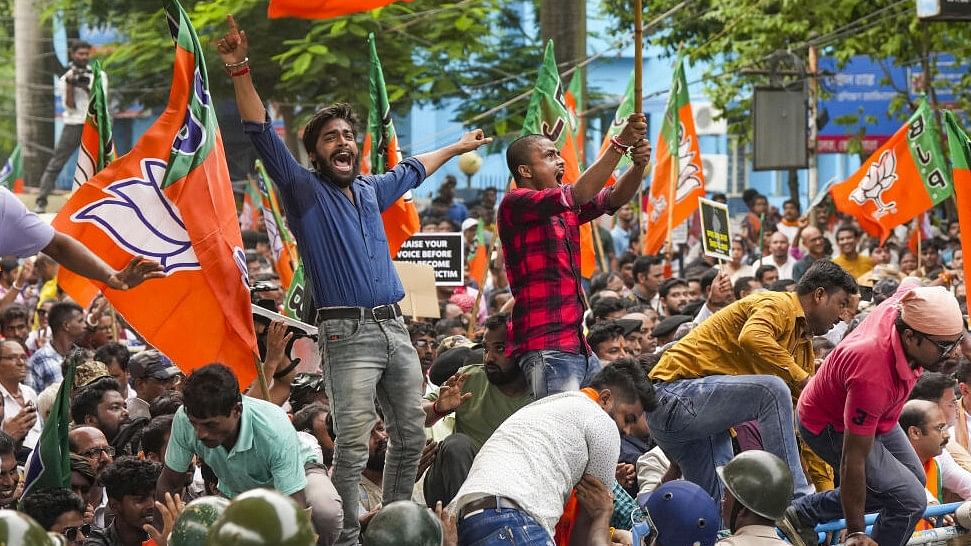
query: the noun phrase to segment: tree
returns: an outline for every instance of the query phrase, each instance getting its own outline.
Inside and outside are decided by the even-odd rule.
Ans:
[[[952,53],[959,59],[971,56],[971,30],[964,24],[922,23],[916,19],[913,2],[896,0],[842,0],[838,2],[796,2],[788,0],[694,0],[666,20],[651,38],[672,53],[682,44],[691,61],[708,63],[704,79],[709,96],[727,119],[730,131],[745,140],[751,137],[751,102],[753,85],[769,83],[764,73],[774,68],[795,73],[781,76],[782,83],[805,80],[806,76],[797,73],[805,68],[784,60],[792,56],[805,60],[810,46],[818,47],[820,56],[833,56],[842,66],[854,55],[868,55],[874,59],[907,63],[921,63],[933,84],[930,94],[951,84],[933,79],[935,59],[932,53]],[[604,0],[605,7],[611,14],[618,29],[630,28],[632,19],[627,0]],[[908,89],[899,89],[891,110],[903,120],[910,112]],[[961,104],[971,106],[971,74],[953,87]],[[649,1],[649,16],[657,16],[680,4],[680,0]],[[846,125],[857,124],[859,118],[834,120]]]
[[[461,79],[452,72],[454,64],[483,53],[491,16],[500,0],[419,0],[395,3],[376,11],[327,20],[313,21],[290,19],[267,20],[265,3],[242,0],[183,0],[183,4],[205,44],[225,32],[225,15],[232,13],[249,37],[251,63],[255,82],[264,99],[275,104],[287,120],[292,138],[303,117],[311,115],[318,105],[338,101],[350,102],[361,113],[366,113],[368,57],[365,38],[370,31],[375,33],[386,77],[390,102],[398,115],[408,112],[414,102],[435,102],[466,95]],[[170,64],[161,60],[171,57],[171,44],[164,26],[165,22],[157,0],[131,0],[122,4],[114,0],[84,0],[81,9],[88,24],[110,24],[125,34],[125,40],[106,57],[106,67],[113,76],[115,97],[127,102],[137,100],[148,106],[163,105],[169,88]],[[231,83],[224,77],[218,56],[212,50],[207,56],[213,94],[220,97],[232,96]],[[79,6],[75,0],[59,0],[66,5]]]

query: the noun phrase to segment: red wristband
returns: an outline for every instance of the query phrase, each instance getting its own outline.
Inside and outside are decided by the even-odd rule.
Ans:
[[[241,76],[248,74],[252,71],[251,70],[249,66],[245,66],[245,67],[239,70],[234,72],[230,72],[229,75],[232,79],[233,78]]]
[[[439,407],[438,406],[439,399],[436,399],[433,403],[433,407],[432,407],[434,414],[440,418],[444,418],[450,413],[440,411]]]
[[[625,145],[619,141],[619,140],[616,136],[611,138],[610,143],[619,153],[624,154],[629,153],[633,146]]]

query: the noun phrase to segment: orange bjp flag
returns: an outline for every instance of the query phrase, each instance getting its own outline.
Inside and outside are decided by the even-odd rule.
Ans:
[[[232,368],[244,389],[255,377],[254,357],[256,348],[245,259],[231,185],[200,43],[188,17],[177,0],[162,1],[176,48],[172,84],[167,108],[128,154],[116,160],[80,187],[52,223],[57,230],[72,236],[116,269],[122,267],[137,255],[160,261],[166,276],[124,292],[97,285],[130,326],[187,373],[207,363],[219,362]],[[59,280],[62,287],[83,306],[89,304],[97,290],[90,282],[64,271]]]
[[[865,231],[884,242],[895,227],[908,222],[950,196],[953,190],[945,156],[941,148],[939,134],[935,126],[932,110],[924,99],[907,122],[863,163],[859,169],[845,181],[833,186],[830,190],[836,208],[841,212],[855,217]]]
[[[657,148],[656,163],[652,174],[647,205],[647,226],[643,252],[648,255],[654,255],[660,252],[671,236],[671,231],[689,218],[698,209],[698,198],[705,195],[704,176],[698,139],[695,129],[683,62],[680,58],[676,66],[670,96],[661,128]]]
[[[309,19],[327,19],[375,9],[389,5],[398,0],[270,0],[267,16],[272,19],[285,17]]]

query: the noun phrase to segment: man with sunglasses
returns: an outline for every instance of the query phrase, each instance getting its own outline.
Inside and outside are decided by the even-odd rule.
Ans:
[[[32,493],[23,499],[21,510],[32,518],[48,532],[60,535],[66,539],[69,546],[82,546],[92,529],[91,525],[83,523],[84,502],[78,495],[67,489],[45,489]]]
[[[778,524],[796,546],[816,544],[814,524],[845,516],[847,523],[846,545],[851,546],[902,546],[907,542],[926,507],[924,470],[898,421],[909,394],[923,371],[939,371],[946,360],[959,349],[966,334],[966,325],[956,299],[943,287],[915,287],[916,281],[906,280],[894,295],[875,308],[867,319],[841,342],[828,356],[801,396],[798,406],[799,431],[804,441],[840,474],[840,488],[796,499]],[[864,513],[878,505],[880,510],[870,537],[865,533]]]

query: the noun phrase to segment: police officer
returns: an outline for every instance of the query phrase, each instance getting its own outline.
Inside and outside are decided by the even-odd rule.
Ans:
[[[261,488],[248,491],[234,498],[210,530],[208,546],[313,546],[317,541],[315,530],[307,510],[302,509],[290,498],[274,490]]]
[[[716,503],[706,491],[694,483],[683,480],[675,480],[660,485],[641,505],[652,531],[644,541],[649,546],[714,546],[719,528],[719,515]]]
[[[442,529],[440,524],[429,509],[411,501],[398,501],[387,505],[378,512],[370,521],[365,532],[365,543],[369,546],[440,546],[442,542]]]
[[[722,518],[734,535],[719,542],[717,546],[788,546],[786,542],[780,540],[776,531],[775,521],[782,517],[786,507],[792,502],[794,487],[793,479],[790,469],[781,459],[766,451],[752,450],[740,453],[724,466],[715,469],[726,490],[722,511]]]

